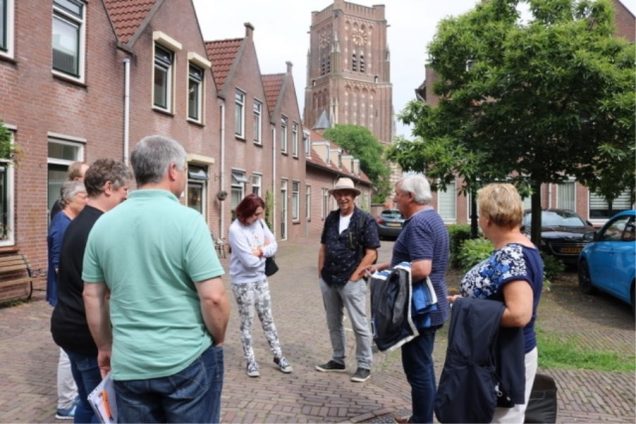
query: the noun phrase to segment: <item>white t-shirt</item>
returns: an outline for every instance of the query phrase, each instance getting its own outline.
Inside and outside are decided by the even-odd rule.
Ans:
[[[346,216],[344,216],[340,215],[339,224],[339,234],[340,234],[349,227],[350,221],[353,214],[353,212]]]

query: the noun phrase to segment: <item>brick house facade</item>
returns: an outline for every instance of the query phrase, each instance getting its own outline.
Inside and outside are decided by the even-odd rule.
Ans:
[[[253,39],[253,26],[245,24],[245,38],[204,42],[191,0],[49,0],[45,9],[41,0],[4,0],[6,8],[0,8],[3,31],[0,38],[0,119],[8,129],[19,152],[14,160],[0,160],[0,255],[18,251],[26,256],[38,276],[45,272],[47,263],[47,235],[49,208],[57,198],[69,164],[76,160],[90,162],[105,157],[126,160],[137,142],[146,135],[162,134],[180,141],[188,153],[188,184],[181,202],[202,212],[214,237],[225,237],[232,218],[233,207],[246,193],[255,192],[271,199],[272,210],[270,221],[279,241],[296,240],[309,234],[307,201],[312,201],[306,174],[307,144],[290,65],[281,74],[261,75]]]

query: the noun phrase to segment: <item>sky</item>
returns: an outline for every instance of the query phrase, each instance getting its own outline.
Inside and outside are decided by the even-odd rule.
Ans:
[[[286,61],[293,62],[293,76],[301,114],[304,107],[304,92],[306,84],[307,53],[309,46],[309,32],[312,11],[320,11],[332,4],[333,0],[193,0],[203,35],[205,41],[244,37],[245,33],[244,22],[250,22],[254,27],[254,39],[261,72],[265,74],[286,72]],[[391,79],[393,87],[393,105],[396,115],[415,97],[414,91],[424,80],[428,45],[435,35],[438,21],[446,17],[460,15],[473,8],[480,0],[351,0],[350,2],[366,6],[384,3],[388,30],[388,44],[391,55]],[[410,128],[396,120],[396,134],[410,138]],[[636,0],[622,0],[632,13],[636,13]]]

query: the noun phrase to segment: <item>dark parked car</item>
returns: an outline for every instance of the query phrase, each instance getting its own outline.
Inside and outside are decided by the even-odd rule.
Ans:
[[[395,209],[387,209],[382,211],[376,220],[378,227],[378,231],[380,239],[389,238],[397,238],[401,231],[405,220],[399,210]]]
[[[585,246],[579,258],[578,270],[579,276],[579,287],[585,293],[592,294],[597,288],[631,305],[633,310],[635,305],[634,299],[636,264],[636,210],[627,210],[619,213],[612,217],[598,232],[594,233],[592,242]]]
[[[594,227],[588,222],[584,220],[572,210],[560,209],[543,209],[541,219],[541,240],[540,249],[546,253],[550,254],[561,260],[565,264],[575,266],[577,263],[579,255],[585,245],[591,240],[591,236],[585,237],[586,234],[590,234],[594,232]],[[531,211],[527,209],[524,213],[523,224],[523,230],[526,234],[530,234],[531,222]]]

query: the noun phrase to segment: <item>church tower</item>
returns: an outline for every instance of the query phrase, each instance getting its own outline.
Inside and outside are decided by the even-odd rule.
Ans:
[[[305,91],[304,123],[308,128],[331,127],[337,124],[352,124],[368,128],[382,144],[391,144],[393,132],[392,86],[390,80],[390,57],[387,42],[387,25],[384,5],[363,6],[341,0],[335,0],[333,4],[320,11],[313,11],[310,32],[310,48],[308,53],[307,84]]]

